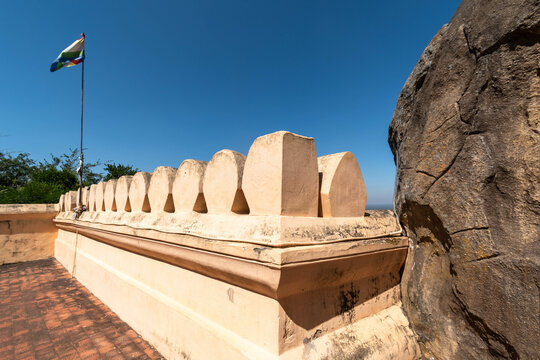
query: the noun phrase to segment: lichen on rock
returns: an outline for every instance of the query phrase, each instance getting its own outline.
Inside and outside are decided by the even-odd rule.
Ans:
[[[401,222],[412,242],[402,281],[403,304],[426,356],[439,359],[534,358],[540,353],[537,337],[540,332],[539,314],[540,220],[540,1],[524,0],[512,2],[464,0],[449,23],[442,28],[425,50],[401,92],[389,130],[389,141],[397,167],[395,207]]]

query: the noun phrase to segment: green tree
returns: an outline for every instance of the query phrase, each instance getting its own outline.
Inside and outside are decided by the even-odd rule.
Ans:
[[[117,179],[125,175],[133,175],[139,171],[137,168],[134,168],[130,165],[125,165],[113,163],[109,163],[104,166],[104,169],[106,172],[104,179],[106,181],[113,179]]]
[[[61,169],[51,166],[36,166],[29,169],[23,164],[17,165],[25,170],[25,176],[19,176],[18,181],[13,181],[11,186],[0,186],[0,203],[53,203],[57,202],[61,194],[77,188],[78,181],[76,175],[72,172],[66,169]],[[7,171],[0,171],[0,176],[5,177],[9,177],[14,172],[20,175],[21,171],[12,169]]]
[[[52,167],[37,169],[32,175],[30,182],[35,182],[44,183],[55,184],[62,188],[67,190],[71,190],[77,188],[78,184],[78,179],[75,173],[65,169],[59,169]]]
[[[19,203],[23,204],[34,203],[57,203],[61,195],[71,189],[67,189],[58,184],[33,181],[31,181],[23,186],[11,191],[11,192],[7,194],[13,197],[5,203]],[[3,200],[0,196],[0,200]]]
[[[7,187],[15,187],[24,185],[29,181],[32,173],[35,169],[35,162],[29,158],[29,154],[25,153],[21,153],[14,157],[7,153],[0,152],[0,186]]]
[[[76,175],[78,180],[77,169],[79,166],[79,152],[78,148],[70,148],[68,152],[59,156],[50,155],[50,160],[44,160],[38,164],[41,167],[52,168],[50,167],[58,168],[67,172],[70,172]],[[102,164],[99,160],[96,162],[84,162],[83,171],[83,185],[88,186],[99,182],[103,179],[103,175],[95,171],[95,168]]]
[[[77,169],[79,165],[79,156],[78,149],[74,148],[59,156],[51,155],[49,160],[45,159],[38,163],[31,159],[27,153],[22,153],[15,156],[0,152],[0,204],[33,203],[56,203],[61,195],[67,191],[77,189],[79,184]],[[130,165],[125,165],[113,163],[108,163],[104,166],[106,173],[105,180],[114,179],[124,175],[134,175],[138,170]],[[100,181],[105,177],[94,169],[102,164],[98,161],[94,163],[90,162],[85,162],[83,170],[83,185],[87,186]]]

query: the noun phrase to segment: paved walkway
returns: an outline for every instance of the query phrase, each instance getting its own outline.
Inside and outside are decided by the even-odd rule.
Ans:
[[[48,259],[0,266],[0,359],[4,360],[15,359],[20,360],[79,359],[161,359],[161,355],[105,305],[76,280],[54,259]]]

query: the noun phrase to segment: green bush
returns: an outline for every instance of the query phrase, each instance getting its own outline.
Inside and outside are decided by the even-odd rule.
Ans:
[[[31,177],[31,181],[41,183],[45,183],[54,184],[64,189],[64,192],[69,190],[76,189],[78,185],[78,179],[76,174],[66,169],[59,170],[53,166],[48,168],[40,169],[34,172]]]

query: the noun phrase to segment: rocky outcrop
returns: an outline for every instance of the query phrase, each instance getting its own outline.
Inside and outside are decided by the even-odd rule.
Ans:
[[[531,0],[502,1],[482,1],[464,0],[449,23],[442,28],[425,50],[401,92],[390,127],[389,141],[397,167],[395,208],[412,244],[403,275],[402,294],[405,308],[426,356],[441,359],[534,359],[540,354],[539,288],[540,248],[540,2]]]

